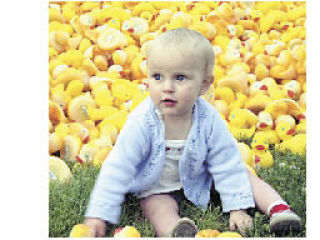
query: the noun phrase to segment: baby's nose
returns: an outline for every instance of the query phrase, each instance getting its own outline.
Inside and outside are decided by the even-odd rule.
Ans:
[[[175,90],[175,85],[173,81],[169,79],[166,79],[163,83],[163,91],[166,92],[174,92]]]

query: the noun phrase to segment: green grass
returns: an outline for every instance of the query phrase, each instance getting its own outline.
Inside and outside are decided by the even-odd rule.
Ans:
[[[49,190],[49,237],[68,237],[71,229],[73,225],[83,222],[84,218],[84,214],[95,179],[99,169],[92,167],[83,167],[83,169],[73,170],[74,174],[72,181],[68,184],[62,185],[55,183],[50,183]],[[282,154],[271,150],[275,158],[275,167],[260,170],[259,176],[275,188],[286,201],[290,204],[292,209],[302,218],[302,230],[298,233],[289,233],[286,237],[306,237],[306,231],[306,160],[305,156],[293,155],[289,153]],[[221,212],[221,205],[216,201],[210,204],[207,211],[203,212],[188,202],[184,200],[180,206],[180,216],[187,216],[195,221],[200,230],[208,228],[224,231],[228,231],[228,215]],[[130,225],[136,227],[140,232],[142,237],[154,237],[154,231],[151,225],[142,215],[138,200],[128,194],[123,209],[120,224],[112,228],[108,236],[112,236],[112,231],[119,226]],[[248,237],[275,237],[269,232],[268,217],[259,212],[254,212],[254,223],[255,227],[254,231],[248,233]]]

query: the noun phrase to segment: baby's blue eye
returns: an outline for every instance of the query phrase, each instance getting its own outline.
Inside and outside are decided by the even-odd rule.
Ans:
[[[160,74],[154,74],[153,77],[155,80],[160,80],[161,78]]]
[[[181,81],[185,79],[185,76],[183,75],[177,75],[176,80],[177,80]]]

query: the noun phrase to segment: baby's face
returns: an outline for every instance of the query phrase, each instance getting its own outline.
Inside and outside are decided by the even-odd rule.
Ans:
[[[193,50],[182,50],[170,46],[168,47],[154,47],[148,56],[148,72],[150,96],[154,104],[162,113],[165,119],[167,117],[183,119],[187,119],[191,117],[194,104],[203,87],[203,81],[205,72],[204,68],[205,64],[204,58],[200,56]]]

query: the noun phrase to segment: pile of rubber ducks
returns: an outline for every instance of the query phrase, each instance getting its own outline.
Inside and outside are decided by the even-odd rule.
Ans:
[[[221,232],[217,230],[209,229],[199,231],[196,235],[195,238],[242,238],[242,237],[239,233],[235,232],[225,231],[227,232]],[[113,238],[139,238],[141,237],[140,233],[135,227],[131,226],[124,226],[126,227],[121,227],[116,229],[113,234]],[[74,238],[78,238],[93,237],[89,227],[83,224],[77,224],[75,225],[74,225],[70,232],[69,237]]]
[[[241,1],[237,2],[213,1],[204,2],[190,1],[182,2],[157,1],[139,2],[135,1],[119,2],[85,2],[49,2],[49,152],[52,168],[49,175],[51,180],[58,179],[64,181],[70,179],[68,171],[63,170],[64,174],[56,173],[58,168],[67,169],[65,163],[101,165],[112,148],[128,114],[144,99],[149,95],[148,91],[147,70],[145,54],[149,42],[162,32],[181,27],[193,29],[202,33],[212,44],[215,54],[214,82],[208,92],[203,97],[218,109],[233,135],[239,141],[252,139],[252,144],[241,147],[252,152],[240,151],[244,155],[251,156],[250,160],[244,159],[254,168],[272,166],[273,160],[268,151],[268,144],[275,144],[278,151],[291,151],[297,154],[305,154],[306,144],[306,30],[305,26],[306,14],[306,2],[261,2]]]

